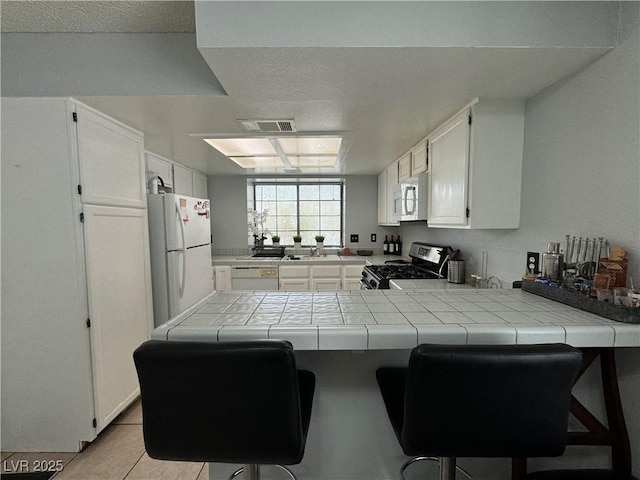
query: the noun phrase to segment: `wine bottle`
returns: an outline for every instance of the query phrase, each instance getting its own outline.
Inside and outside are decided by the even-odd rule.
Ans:
[[[387,255],[389,252],[389,244],[388,237],[389,236],[385,235],[385,239],[383,243],[383,254]]]
[[[392,255],[395,254],[395,246],[396,246],[392,234],[389,244],[388,252]]]
[[[398,234],[396,242],[396,255],[402,255],[402,242],[400,237]]]

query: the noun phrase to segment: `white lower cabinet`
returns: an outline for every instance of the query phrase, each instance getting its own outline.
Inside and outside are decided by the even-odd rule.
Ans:
[[[362,271],[365,265],[344,265],[342,269],[342,289],[347,290],[360,290],[360,281],[362,277]]]
[[[295,265],[293,266],[279,266],[279,290],[286,291],[309,291],[309,266],[305,265]]]
[[[215,282],[215,291],[232,291],[231,272],[231,266],[217,266],[214,268]]]
[[[310,266],[310,286],[311,290],[337,290],[341,289],[341,273],[342,265],[324,265],[320,266]]]
[[[316,291],[339,290],[359,290],[361,274],[364,265],[338,265],[288,265],[279,267],[279,290],[286,291]]]

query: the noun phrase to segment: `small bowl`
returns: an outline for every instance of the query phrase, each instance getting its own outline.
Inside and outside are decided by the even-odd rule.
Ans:
[[[357,255],[362,256],[370,256],[373,254],[373,250],[357,250]]]

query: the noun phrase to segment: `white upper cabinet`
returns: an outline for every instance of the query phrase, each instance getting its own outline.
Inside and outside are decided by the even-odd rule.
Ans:
[[[146,184],[143,135],[137,131],[81,104],[75,104],[75,119],[77,127],[77,145],[80,162],[80,182],[83,202],[89,204],[146,208]]]
[[[193,188],[193,196],[199,198],[208,198],[207,177],[205,174],[199,172],[194,170],[192,174],[193,176],[192,180]]]
[[[174,193],[182,195],[190,196],[194,196],[193,187],[193,177],[192,170],[177,164],[174,164],[173,168],[174,186]]]
[[[451,226],[461,226],[467,224],[466,210],[467,206],[469,147],[469,122],[470,111],[468,108],[449,121],[430,136],[431,152],[432,156],[430,178],[430,198],[428,202],[428,226],[442,225]]]
[[[398,226],[399,222],[394,219],[393,212],[393,191],[394,187],[398,182],[398,161],[395,161],[382,172],[378,175],[378,224],[382,226]]]
[[[150,152],[145,152],[147,181],[156,176],[159,176],[163,181],[165,186],[173,186],[173,164],[171,161]]]
[[[401,181],[411,177],[411,152],[407,152],[406,154],[401,157],[398,161],[398,181]]]
[[[178,164],[174,164],[173,168],[174,186],[174,193],[200,198],[208,198],[207,185],[207,177],[203,173],[190,169]]]
[[[484,229],[519,228],[524,126],[524,101],[476,100],[429,136],[430,162],[430,188],[428,225],[432,227]]]
[[[414,176],[420,173],[422,173],[428,170],[428,144],[426,139],[416,145],[411,151],[411,176]]]

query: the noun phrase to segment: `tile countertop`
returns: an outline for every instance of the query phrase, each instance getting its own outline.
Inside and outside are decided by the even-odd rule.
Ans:
[[[433,281],[430,289],[311,292],[215,292],[177,317],[154,330],[151,338],[192,341],[220,341],[262,339],[287,339],[298,350],[353,350],[408,349],[422,343],[465,344],[502,344],[565,343],[578,347],[640,347],[640,326],[612,321],[518,289],[500,290],[477,290],[467,286],[449,284],[445,281]]]
[[[212,266],[252,265],[263,266],[286,265],[315,265],[320,264],[324,265],[343,264],[359,264],[363,265],[368,264],[383,264],[388,260],[411,260],[406,257],[391,257],[383,255],[364,256],[352,255],[343,256],[335,255],[331,255],[316,257],[307,257],[299,254],[300,260],[290,260],[286,257],[280,260],[254,258],[250,256],[228,255],[220,255],[216,256],[212,256]]]

